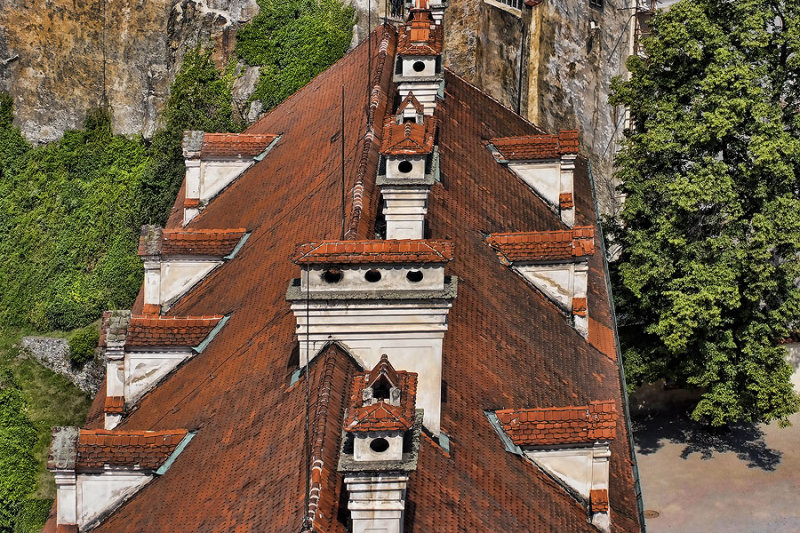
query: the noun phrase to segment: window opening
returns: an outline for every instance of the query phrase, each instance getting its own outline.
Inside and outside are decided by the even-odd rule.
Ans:
[[[374,452],[379,453],[385,452],[389,447],[389,442],[384,438],[376,438],[370,442],[370,447]]]
[[[365,273],[365,278],[368,282],[373,283],[374,283],[380,280],[382,276],[380,272],[376,270],[373,269],[369,270]]]
[[[423,278],[423,272],[418,270],[412,270],[408,272],[407,272],[406,276],[409,281],[413,283],[420,282]]]

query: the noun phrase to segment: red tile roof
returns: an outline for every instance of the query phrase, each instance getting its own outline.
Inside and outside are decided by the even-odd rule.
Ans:
[[[368,95],[366,42],[251,126],[250,133],[283,132],[282,142],[227,189],[186,227],[196,228],[248,228],[252,235],[235,260],[216,270],[170,309],[175,315],[207,315],[238,309],[203,353],[188,360],[141,400],[119,427],[157,429],[200,427],[196,436],[169,471],[114,512],[93,531],[97,533],[137,533],[141,531],[258,531],[267,533],[299,530],[304,511],[306,457],[303,444],[305,403],[304,380],[290,387],[290,376],[296,368],[296,321],[285,299],[287,285],[298,269],[291,261],[297,243],[339,238],[342,223],[340,145],[329,140],[340,132],[340,122],[329,115],[341,106],[341,84],[345,84],[345,152],[357,155],[345,161],[347,227],[359,239],[373,238],[380,197],[376,184],[382,123],[396,94],[391,82],[395,30],[381,27],[372,34],[373,68],[380,89]],[[442,422],[454,450],[448,457],[430,438],[421,439],[417,469],[408,480],[406,532],[559,531],[597,533],[587,520],[585,507],[539,470],[527,467],[504,449],[482,411],[499,406],[584,405],[597,398],[614,398],[622,405],[619,366],[576,333],[560,312],[499,262],[480,232],[563,230],[561,220],[520,180],[510,179],[508,168],[498,164],[482,142],[487,138],[542,134],[539,130],[450,72],[445,70],[445,99],[437,103],[441,171],[447,179],[431,188],[426,224],[432,236],[450,239],[458,249],[447,271],[464,280],[452,305],[444,338]],[[359,370],[354,360],[333,345],[310,364],[313,461],[320,460],[314,530],[323,533],[345,533],[346,500],[342,475],[336,472],[345,408],[349,405],[350,377]],[[627,426],[621,416],[611,445],[610,478],[612,532],[640,531]],[[608,328],[612,326],[602,253],[589,257],[589,316]],[[575,172],[575,216],[577,225],[594,225],[595,217],[586,161],[578,157]],[[103,427],[103,388],[92,406],[88,425]],[[183,198],[180,194],[167,228],[181,227]],[[376,116],[372,138],[364,109]],[[385,30],[389,44],[380,43]]]
[[[608,512],[609,508],[609,504],[608,489],[592,489],[590,492],[590,505],[592,513],[604,512]]]
[[[579,150],[578,143],[578,131],[562,131],[557,135],[533,135],[498,138],[494,138],[489,141],[500,153],[504,159],[509,161],[520,160],[558,159],[565,154],[577,154]]]
[[[583,297],[574,297],[572,304],[572,313],[578,316],[585,317],[587,313],[587,298]]]
[[[381,360],[372,371],[359,374],[353,377],[350,394],[350,403],[344,423],[344,429],[349,432],[406,430],[413,426],[418,378],[416,373],[395,370],[384,355]],[[363,406],[362,397],[362,390],[372,385],[381,375],[386,375],[401,391],[400,402],[399,406],[392,405],[380,400],[371,405]]]
[[[266,149],[278,136],[274,134],[265,134],[205,133],[203,137],[203,142],[201,152],[201,159],[228,158],[253,158],[263,153]]]
[[[219,316],[186,317],[164,316],[154,317],[148,316],[133,316],[128,325],[126,340],[126,347],[167,346],[194,347],[200,344],[223,317]]]
[[[102,470],[106,465],[113,466],[122,466],[148,471],[157,470],[172,453],[187,433],[185,429],[162,431],[90,430],[86,429],[80,429],[77,446],[77,455],[75,467],[77,471]]]
[[[443,42],[443,26],[434,24],[429,10],[414,10],[411,14],[411,21],[401,26],[398,38],[397,53],[401,55],[422,56],[435,56],[442,54]]]
[[[380,152],[385,155],[418,155],[427,154],[433,151],[436,125],[436,119],[432,117],[427,118],[423,124],[409,122],[401,124],[397,124],[394,117],[388,117],[383,130],[383,139]]]
[[[162,233],[161,250],[161,255],[199,255],[219,257],[223,257],[230,254],[247,231],[243,228],[221,230],[215,229],[178,229],[166,230]]]
[[[124,413],[124,396],[106,396],[105,400],[104,409],[106,414],[120,414]]]
[[[572,193],[564,192],[566,193],[560,193],[559,198],[559,205],[560,209],[570,209],[574,208],[574,201]]]
[[[390,263],[445,263],[451,261],[453,257],[453,245],[450,241],[438,240],[366,240],[362,241],[328,241],[300,245],[294,254],[293,261],[298,264],[367,264]]]
[[[506,409],[495,412],[504,430],[517,446],[537,446],[583,444],[598,441],[613,440],[616,436],[617,413],[614,401],[595,401],[585,406],[521,409]]]
[[[590,225],[567,230],[538,232],[494,233],[489,235],[488,242],[504,258],[509,262],[564,260],[570,260],[576,257],[583,257],[593,255],[595,250],[594,241],[594,228]]]
[[[401,114],[409,105],[419,114],[424,114],[424,107],[417,99],[411,90],[402,101],[398,107],[397,114]]]

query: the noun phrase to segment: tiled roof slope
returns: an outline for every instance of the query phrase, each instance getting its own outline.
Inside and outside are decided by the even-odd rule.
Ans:
[[[498,410],[496,414],[503,428],[515,445],[522,446],[537,446],[579,444],[591,443],[597,441],[614,440],[616,432],[617,414],[613,401],[596,401],[584,406],[524,409],[512,409]]]
[[[505,160],[522,160],[555,159],[559,158],[564,154],[578,154],[578,134],[576,130],[567,130],[555,135],[533,135],[490,139],[491,144],[498,150]]]
[[[97,528],[97,532],[180,531],[299,531],[303,514],[305,461],[302,443],[305,410],[303,381],[290,387],[290,376],[297,366],[296,321],[284,297],[287,284],[300,270],[290,260],[298,243],[341,238],[340,171],[339,121],[330,111],[338,108],[344,83],[347,115],[345,126],[347,213],[352,211],[350,195],[361,161],[368,97],[364,89],[367,46],[363,44],[251,127],[250,133],[283,132],[283,140],[190,223],[191,228],[247,227],[252,235],[237,256],[198,285],[169,311],[178,315],[230,314],[230,320],[203,353],[189,360],[141,400],[120,428],[199,428],[195,438],[168,472],[136,495]],[[438,104],[442,183],[432,187],[427,220],[433,237],[454,241],[457,252],[447,271],[463,280],[450,313],[443,354],[446,391],[441,422],[452,443],[449,457],[428,438],[421,440],[417,472],[411,474],[407,496],[406,532],[596,531],[586,520],[586,509],[536,467],[505,451],[482,411],[522,406],[579,405],[611,397],[620,413],[622,392],[617,365],[578,335],[555,308],[500,263],[484,238],[485,233],[562,230],[561,222],[519,178],[497,162],[483,145],[483,139],[543,133],[458,78],[446,72],[446,99]],[[626,426],[619,423],[612,450],[609,498],[613,531],[636,531],[638,520]],[[345,532],[341,475],[323,469],[316,532]],[[358,237],[366,240],[374,230],[378,199],[375,187],[382,117],[368,153]],[[611,325],[601,254],[590,257],[589,315],[607,327]],[[585,162],[578,160],[576,175],[576,224],[594,225],[593,206]],[[355,371],[349,358],[338,354],[328,412],[344,405],[348,372]],[[310,387],[314,406],[322,366],[312,362]],[[327,419],[331,439],[339,439],[343,421],[341,414]],[[102,388],[89,422],[101,426]],[[325,444],[325,464],[334,464],[337,453]],[[380,28],[373,36],[372,52],[380,51]],[[167,227],[180,227],[179,213]],[[383,90],[393,97],[387,75]]]
[[[219,316],[185,317],[168,316],[170,317],[133,316],[128,325],[126,343],[126,347],[165,346],[197,346],[203,341],[223,317]]]
[[[417,56],[432,56],[441,54],[443,46],[443,27],[440,25],[434,25],[429,13],[425,11],[414,11],[411,15],[411,22],[401,26],[398,38],[398,54]]]
[[[493,233],[488,237],[488,242],[495,248],[510,262],[523,261],[569,260],[576,257],[582,257],[594,254],[594,229],[591,225],[566,230],[543,232]]]
[[[445,263],[453,259],[453,244],[447,241],[439,240],[369,240],[367,241],[329,241],[318,243],[310,243],[299,246],[294,256],[293,261],[298,264],[338,264],[391,263]]]
[[[204,255],[218,257],[229,255],[247,231],[243,228],[221,230],[216,229],[206,230],[201,229],[179,230],[175,229],[162,231],[161,255]]]
[[[125,467],[145,471],[153,471],[159,468],[175,450],[178,445],[187,434],[187,430],[145,431],[120,431],[94,430],[80,429],[76,449],[75,470],[79,472],[100,471],[107,465],[113,467]]]
[[[201,159],[222,157],[227,158],[235,157],[250,158],[260,155],[278,136],[274,134],[259,134],[255,135],[246,133],[242,134],[226,133],[205,133],[203,137],[203,142],[201,150]]]

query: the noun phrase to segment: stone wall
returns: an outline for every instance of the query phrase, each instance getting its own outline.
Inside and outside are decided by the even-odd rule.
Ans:
[[[38,337],[23,337],[21,344],[22,349],[29,354],[47,368],[66,377],[79,388],[93,397],[96,393],[105,375],[105,362],[102,357],[101,350],[97,350],[95,358],[87,362],[82,369],[76,369],[72,367],[69,357],[69,349],[67,340],[62,338]]]
[[[256,14],[259,8],[254,0],[0,0],[0,89],[9,92],[14,98],[17,124],[28,139],[35,142],[48,142],[58,138],[67,129],[81,127],[88,110],[101,106],[105,98],[110,106],[115,133],[152,135],[158,125],[158,118],[186,47],[201,43],[214,43],[217,65],[224,65],[231,56],[238,27]]]

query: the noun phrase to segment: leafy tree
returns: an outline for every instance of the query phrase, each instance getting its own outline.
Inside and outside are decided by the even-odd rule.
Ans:
[[[70,362],[77,367],[81,367],[86,363],[92,359],[99,340],[99,330],[94,324],[86,327],[75,330],[70,336],[68,341],[69,351]]]
[[[615,268],[614,281],[621,317],[626,372],[634,384],[665,378],[703,391],[692,417],[719,427],[737,421],[785,421],[800,405],[789,380],[792,372],[780,341],[799,323],[800,305],[800,151],[800,3],[783,0],[685,0],[654,16],[651,37],[643,41],[646,58],[632,57],[629,61],[630,81],[616,80],[612,103],[628,106],[634,125],[617,159],[618,174],[626,200],[621,216],[609,234],[623,249]]]
[[[259,14],[238,31],[236,45],[236,50],[239,56],[250,65],[260,66],[260,77],[253,98],[261,100],[266,110],[274,107],[296,91],[344,55],[351,41],[354,21],[354,9],[343,5],[339,0],[256,0],[260,7]]]
[[[183,130],[200,130],[208,132],[240,131],[241,126],[233,120],[232,93],[235,63],[231,63],[225,73],[220,73],[211,58],[212,50],[198,47],[186,51],[180,68],[172,85],[163,115],[165,127],[154,135],[151,146],[152,161],[145,170],[137,198],[142,224],[149,223],[163,224],[167,218],[185,174],[184,160],[182,154]]]
[[[0,532],[11,532],[17,517],[26,499],[36,486],[37,464],[31,452],[37,438],[37,433],[26,412],[26,403],[20,390],[10,373],[6,371],[0,375]]]

